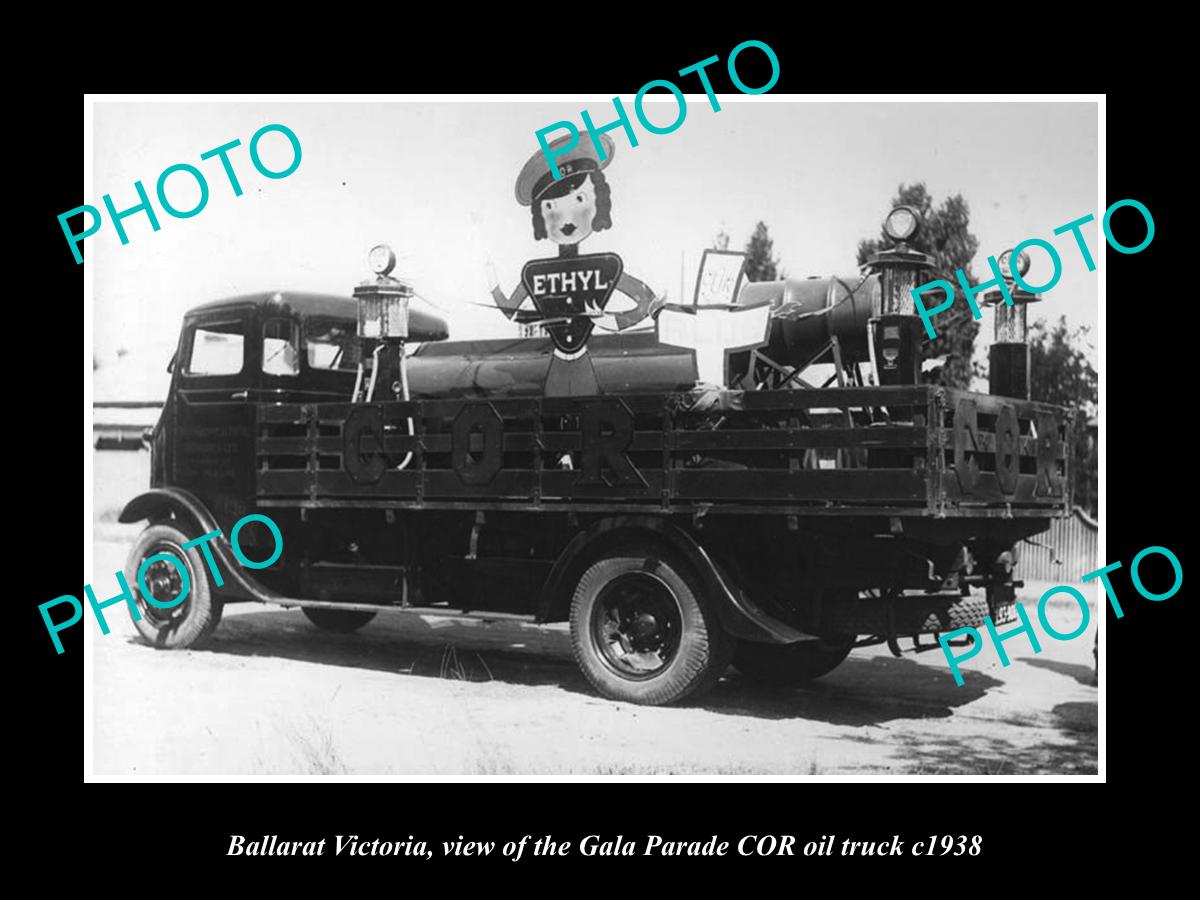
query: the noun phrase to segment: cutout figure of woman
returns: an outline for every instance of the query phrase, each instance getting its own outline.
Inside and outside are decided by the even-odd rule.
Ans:
[[[586,343],[614,288],[634,300],[635,308],[614,315],[618,329],[625,330],[657,312],[663,302],[644,282],[624,272],[619,257],[614,254],[579,255],[580,244],[591,234],[611,227],[611,191],[603,172],[616,151],[611,138],[601,135],[605,158],[600,160],[591,141],[579,141],[576,147],[557,158],[560,177],[556,181],[541,150],[526,163],[516,182],[517,203],[531,208],[535,240],[548,238],[559,246],[557,260],[536,260],[526,264],[521,283],[509,297],[502,291],[489,262],[488,273],[493,301],[511,320],[527,298],[532,298],[554,343],[554,355],[547,374],[546,391],[547,396],[600,393]],[[561,147],[567,138],[551,143],[551,150]]]

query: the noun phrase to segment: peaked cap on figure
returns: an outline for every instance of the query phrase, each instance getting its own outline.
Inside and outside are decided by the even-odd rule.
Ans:
[[[590,138],[579,138],[575,147],[555,159],[560,175],[564,178],[581,172],[603,170],[611,161],[615,153],[614,141],[606,134],[600,134],[600,141],[603,147],[605,158],[600,159]],[[515,190],[517,202],[522,206],[529,207],[536,201],[552,186],[562,180],[553,178],[545,153],[540,150],[528,160],[518,177]],[[568,142],[568,136],[552,141],[548,149],[556,150]]]

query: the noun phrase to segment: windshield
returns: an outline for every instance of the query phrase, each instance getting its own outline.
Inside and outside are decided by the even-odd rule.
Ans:
[[[305,335],[307,362],[308,368],[331,370],[356,370],[360,360],[359,348],[356,333],[356,323],[352,320],[320,318],[309,319],[305,328]]]

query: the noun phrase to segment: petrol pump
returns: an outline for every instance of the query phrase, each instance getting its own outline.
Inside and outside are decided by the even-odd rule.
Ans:
[[[368,263],[376,278],[361,283],[354,288],[353,295],[358,305],[357,332],[363,351],[352,398],[353,402],[373,400],[380,375],[390,396],[378,399],[409,400],[405,354],[405,343],[409,336],[409,306],[413,293],[411,285],[391,275],[396,263],[395,253],[385,245],[378,245],[369,252]],[[370,372],[365,389],[363,385],[366,362],[370,359]]]
[[[1041,295],[1024,290],[1016,285],[1012,273],[1012,252],[1009,248],[998,257],[998,264],[1006,283],[1011,301],[1005,302],[1001,291],[997,288],[984,294],[984,303],[994,308],[994,341],[989,350],[989,394],[1022,399],[1030,399],[1030,351],[1028,339],[1027,307],[1029,303],[1041,301]],[[1030,266],[1030,257],[1023,250],[1016,261],[1018,275],[1025,276]]]
[[[884,220],[884,232],[896,243],[892,248],[880,251],[867,259],[867,265],[880,275],[881,289],[874,299],[874,307],[868,323],[868,346],[877,384],[881,386],[914,385],[920,382],[920,348],[924,330],[920,317],[916,313],[912,290],[923,281],[922,274],[933,266],[934,258],[909,246],[909,242],[917,236],[923,223],[919,211],[903,204],[893,209]]]

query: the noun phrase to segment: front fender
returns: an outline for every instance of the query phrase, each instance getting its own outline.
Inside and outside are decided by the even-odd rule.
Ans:
[[[216,519],[204,503],[188,491],[177,488],[152,489],[137,496],[124,507],[117,520],[125,524],[144,520],[157,521],[173,518],[183,521],[185,532],[194,538],[220,530]],[[219,561],[224,583],[219,589],[222,595],[275,604],[285,599],[250,576],[236,558],[224,533],[207,543]]]
[[[117,520],[122,523],[131,523],[144,520],[153,521],[170,516],[188,518],[194,525],[203,529],[201,533],[208,533],[218,528],[215,518],[203,503],[190,492],[177,488],[162,488],[148,491],[139,495],[125,505]]]
[[[599,544],[625,535],[635,539],[640,534],[650,540],[665,543],[684,555],[704,581],[710,596],[715,600],[722,627],[734,637],[770,643],[791,643],[815,637],[769,615],[754,604],[717,564],[691,534],[668,520],[653,516],[617,516],[601,520],[575,536],[559,556],[544,586],[537,619],[541,622],[564,619],[569,603],[568,590],[570,578],[588,558],[591,550],[600,549]]]

